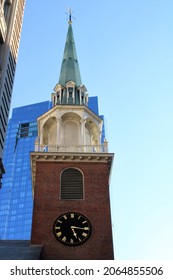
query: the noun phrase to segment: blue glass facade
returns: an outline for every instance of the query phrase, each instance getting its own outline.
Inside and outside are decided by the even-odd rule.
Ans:
[[[6,173],[3,178],[2,188],[0,190],[0,239],[5,240],[29,240],[31,232],[32,214],[33,202],[31,181],[30,160],[30,151],[34,151],[34,145],[37,134],[37,118],[44,113],[53,107],[50,101],[38,103],[13,109],[12,116],[9,122],[7,132],[4,154],[4,162]],[[98,101],[97,97],[89,97],[89,108],[97,114],[99,113],[98,106]],[[103,125],[102,138],[103,143],[105,136],[104,127]],[[101,116],[102,120],[103,116]]]
[[[98,99],[98,97],[96,96],[92,97],[89,97],[88,103],[88,107],[94,112],[98,115],[99,115]],[[105,131],[104,120],[104,116],[102,115],[100,115],[100,117],[103,121],[102,133],[101,138],[101,142],[103,143],[105,139]]]
[[[21,240],[30,239],[31,224],[32,218],[32,209],[33,205],[32,194],[30,170],[30,151],[34,149],[34,144],[37,133],[37,117],[49,110],[51,107],[51,102],[47,101],[47,102],[38,103],[33,105],[25,106],[13,109],[12,117],[9,122],[7,132],[4,154],[4,164],[6,172],[3,178],[2,184],[2,188],[0,191],[0,239]]]
[[[98,115],[99,115],[98,101],[98,97],[96,96],[92,97],[89,97],[88,103],[88,107],[94,112]]]

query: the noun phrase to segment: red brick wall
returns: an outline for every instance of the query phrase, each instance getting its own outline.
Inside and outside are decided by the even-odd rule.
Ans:
[[[36,168],[36,178],[34,204],[32,232],[31,244],[43,244],[42,259],[58,259],[62,260],[69,259],[93,259],[98,260],[105,259],[113,259],[113,253],[112,232],[110,212],[109,189],[109,172],[107,163],[87,163],[47,162],[39,162],[38,160]],[[72,211],[79,212],[85,216],[90,220],[92,227],[92,233],[89,239],[84,244],[75,247],[71,247],[61,244],[55,237],[53,233],[53,225],[58,216],[64,213]],[[63,200],[59,199],[60,195],[60,174],[63,168],[74,167],[81,169],[84,175],[84,188],[85,196],[84,200]]]

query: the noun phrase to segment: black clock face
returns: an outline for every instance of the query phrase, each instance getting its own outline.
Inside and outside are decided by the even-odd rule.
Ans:
[[[81,214],[74,212],[71,212],[63,214],[57,218],[53,226],[53,231],[57,239],[61,242],[66,245],[73,246],[79,245],[85,242],[89,237],[91,233],[91,225],[88,219]]]

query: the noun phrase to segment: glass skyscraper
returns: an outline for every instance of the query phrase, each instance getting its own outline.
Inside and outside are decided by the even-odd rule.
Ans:
[[[34,145],[37,135],[37,119],[38,117],[52,108],[52,103],[49,101],[38,103],[13,109],[12,116],[9,122],[8,126],[3,160],[5,165],[6,173],[3,178],[3,186],[0,190],[0,239],[5,240],[29,240],[31,232],[33,202],[31,181],[30,160],[30,152],[34,150]],[[98,115],[99,115],[98,104],[98,97],[89,97],[88,107]],[[103,143],[105,137],[104,124],[101,137]],[[103,115],[99,117],[103,119]]]
[[[12,117],[9,122],[7,132],[4,153],[4,163],[6,171],[2,182],[3,186],[0,192],[0,239],[14,239],[18,240],[23,239],[30,239],[30,235],[32,216],[32,205],[33,207],[32,195],[30,169],[30,151],[34,149],[34,144],[37,134],[37,117],[49,110],[51,107],[51,102],[47,101],[47,102],[38,103],[33,105],[25,106],[13,109]]]
[[[25,6],[26,0],[1,0],[0,3],[0,180],[4,172],[4,168],[2,160],[6,132],[8,121],[9,114],[12,95],[13,86],[14,82],[15,72],[17,62],[19,46],[20,39],[22,27],[23,17]]]

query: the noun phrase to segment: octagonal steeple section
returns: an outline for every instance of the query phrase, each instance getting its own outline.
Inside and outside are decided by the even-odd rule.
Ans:
[[[77,55],[74,38],[73,33],[72,25],[72,21],[70,19],[68,23],[69,23],[64,52],[61,68],[59,80],[58,84],[56,85],[54,89],[54,93],[52,93],[52,102],[53,106],[60,105],[88,105],[88,96],[86,87],[82,84],[79,66]]]
[[[103,123],[102,119],[87,107],[83,106],[71,105],[72,106],[64,105],[57,105],[37,119],[38,125],[38,137],[35,143],[35,151],[43,152],[82,152],[89,153],[87,152],[103,153],[107,152],[107,142],[102,143],[101,140],[102,127]]]

